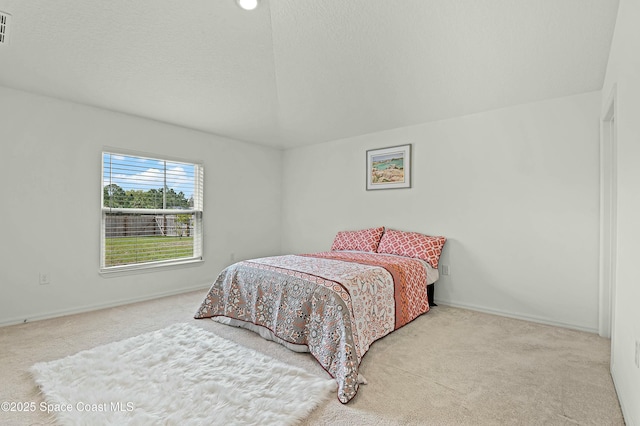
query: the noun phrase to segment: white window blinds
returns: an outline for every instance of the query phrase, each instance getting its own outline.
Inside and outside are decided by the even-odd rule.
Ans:
[[[199,164],[113,152],[102,152],[102,231],[101,270],[106,271],[131,269],[200,260],[202,256],[203,178],[203,166]]]

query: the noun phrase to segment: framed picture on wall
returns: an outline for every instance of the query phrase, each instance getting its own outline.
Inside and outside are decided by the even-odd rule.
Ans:
[[[407,188],[411,188],[411,144],[404,145],[372,150],[367,150],[367,180],[366,189],[371,190],[388,189]]]

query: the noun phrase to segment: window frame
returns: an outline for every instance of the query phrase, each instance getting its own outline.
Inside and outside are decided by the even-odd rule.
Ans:
[[[100,186],[100,248],[99,273],[107,275],[117,273],[142,271],[175,266],[184,266],[204,262],[204,231],[203,227],[204,211],[204,163],[165,155],[148,153],[104,146],[100,155],[101,167]],[[104,207],[104,198],[105,154],[142,158],[148,160],[190,165],[194,167],[194,204],[192,208],[186,209]],[[106,266],[107,215],[111,213],[172,215],[185,214],[193,215],[194,219],[193,228],[193,256],[111,266]]]

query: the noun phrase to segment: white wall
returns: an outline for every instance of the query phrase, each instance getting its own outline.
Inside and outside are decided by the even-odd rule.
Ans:
[[[0,219],[0,325],[36,319],[206,287],[230,261],[231,252],[238,259],[280,253],[281,155],[279,151],[139,118],[29,94],[0,87],[0,181],[2,185]],[[153,154],[204,161],[205,173],[204,262],[195,266],[170,268],[143,273],[105,277],[99,274],[101,163],[101,152],[104,146],[119,147]],[[51,284],[42,286],[38,282],[39,272],[50,272]]]
[[[447,236],[448,240],[443,255],[443,263],[450,265],[451,275],[442,277],[436,287],[435,301],[443,303],[592,331],[598,330],[599,128],[600,92],[593,92],[341,140],[285,151],[283,183],[283,252],[328,251],[336,231],[384,225],[393,228]],[[366,192],[365,187],[365,150],[408,143],[413,144],[413,188]]]
[[[617,125],[617,154],[618,172],[617,179],[618,191],[616,292],[612,336],[612,373],[627,425],[640,425],[640,369],[635,366],[634,362],[636,342],[640,342],[640,271],[639,263],[640,253],[640,54],[640,25],[640,5],[638,1],[621,0],[603,91],[603,110],[608,107],[608,100],[615,84],[616,92],[615,118]]]

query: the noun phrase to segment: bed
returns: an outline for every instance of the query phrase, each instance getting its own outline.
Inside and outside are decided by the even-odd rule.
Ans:
[[[267,257],[238,262],[223,270],[209,290],[194,318],[213,318],[223,323],[248,328],[293,350],[310,352],[319,363],[337,381],[339,402],[346,403],[356,395],[360,382],[358,371],[360,362],[372,343],[429,311],[427,287],[438,279],[437,262],[446,239],[442,237],[430,237],[422,234],[391,230],[380,227],[357,231],[342,231],[337,234],[330,252]]]

